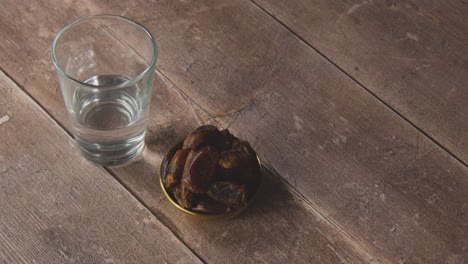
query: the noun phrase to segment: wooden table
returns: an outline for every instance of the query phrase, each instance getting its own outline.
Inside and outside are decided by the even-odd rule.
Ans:
[[[345,0],[215,0],[55,1],[1,0],[0,9],[0,263],[361,263],[468,263],[468,2],[455,0]],[[136,162],[121,168],[104,168],[92,165],[80,156],[70,133],[70,126],[50,55],[51,40],[62,27],[79,17],[99,13],[120,14],[140,21],[155,35],[160,48],[145,151]],[[255,204],[239,217],[228,221],[200,222],[189,218],[170,205],[159,187],[157,171],[163,154],[168,147],[199,125],[208,123],[227,128],[253,144],[266,167],[264,190]]]

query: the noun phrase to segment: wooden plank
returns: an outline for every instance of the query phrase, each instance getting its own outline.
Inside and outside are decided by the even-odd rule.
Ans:
[[[356,0],[343,2],[320,0],[296,0],[291,3],[279,0],[253,0],[259,5],[278,19],[311,45],[394,109],[446,148],[466,164],[468,163],[468,110],[466,106],[468,99],[468,48],[465,36],[457,37],[459,30],[453,31],[454,25],[443,20],[434,21],[427,19],[430,14],[428,10],[422,8],[410,1],[360,1]],[[436,1],[452,12],[457,6],[458,11],[451,17],[463,21],[467,20],[468,6],[459,1]],[[466,23],[462,26],[466,29]]]
[[[229,222],[229,234],[236,233],[243,237],[223,236],[227,224],[193,223],[177,214],[158,192],[155,172],[163,150],[174,140],[192,128],[187,118],[190,108],[175,99],[176,92],[152,102],[152,109],[168,107],[152,113],[150,144],[139,162],[114,171],[118,177],[163,220],[205,259],[216,263],[227,259],[243,261],[274,261],[290,259],[297,262],[337,262],[341,260],[351,262],[441,262],[445,261],[460,262],[467,257],[463,247],[466,242],[465,234],[467,171],[463,166],[399,118],[256,7],[247,2],[201,1],[186,3],[160,1],[157,6],[142,2],[132,4],[114,3],[110,7],[104,3],[86,4],[93,12],[108,11],[142,19],[157,37],[161,48],[161,56],[157,66],[176,84],[172,88],[181,90],[199,118],[231,126],[235,132],[254,142],[262,158],[285,179],[285,184],[271,185],[269,194],[253,209],[242,218]],[[58,24],[71,20],[70,14],[82,15],[80,6],[58,6],[61,15],[52,18],[30,14],[29,19],[47,28],[58,28]],[[35,59],[22,55],[22,65],[34,64],[33,70],[45,69],[38,61],[48,39],[25,45],[25,50],[36,55]],[[41,102],[47,101],[43,87],[54,87],[54,79],[37,86],[24,85]],[[37,29],[26,24],[14,37],[19,42]],[[19,63],[12,60],[5,60],[12,76],[21,80],[21,74],[15,69]],[[58,113],[61,109],[46,105],[61,122],[67,123]],[[257,236],[269,242],[264,245],[248,239]],[[8,9],[28,9],[19,3]],[[41,7],[44,12],[52,9],[49,4]],[[0,51],[1,59],[10,55]],[[15,28],[4,19],[7,28]]]
[[[193,263],[200,262],[196,256],[112,177],[104,170],[88,163],[81,157],[68,134],[52,120],[18,87],[0,71],[0,202],[0,262],[5,263],[129,263],[174,262]]]

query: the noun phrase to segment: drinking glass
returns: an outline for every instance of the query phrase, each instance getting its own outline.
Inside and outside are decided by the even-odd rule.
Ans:
[[[61,89],[71,124],[71,129],[81,152],[88,160],[104,166],[113,166],[125,164],[135,158],[143,149],[153,82],[154,70],[158,52],[154,37],[144,26],[127,18],[114,15],[98,15],[79,19],[61,30],[53,41],[52,50],[52,59],[57,71]]]

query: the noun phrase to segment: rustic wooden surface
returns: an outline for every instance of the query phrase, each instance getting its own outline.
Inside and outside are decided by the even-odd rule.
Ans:
[[[80,156],[69,135],[18,87],[0,71],[0,113],[2,113],[0,129],[0,174],[0,199],[1,203],[0,224],[0,262],[5,263],[124,263],[177,262],[194,263],[200,261],[190,250],[174,237],[173,233],[159,221],[113,178],[103,169],[90,164]]]
[[[466,164],[468,163],[468,106],[468,28],[468,6],[466,2],[453,0],[447,1],[379,1],[357,0],[350,1],[306,0],[285,1],[279,0],[253,0],[262,8],[275,17],[341,69],[426,134],[452,153]]]
[[[67,175],[63,190],[51,189],[53,198],[67,197],[73,192],[71,184],[87,171],[96,171],[94,178],[127,195],[120,184],[139,200],[121,198],[126,207],[138,212],[148,209],[155,215],[150,224],[161,229],[161,235],[129,222],[143,213],[130,214],[118,224],[132,226],[114,236],[136,236],[147,245],[172,243],[165,253],[189,262],[194,253],[208,263],[242,262],[363,263],[464,263],[468,258],[468,171],[465,165],[467,152],[467,103],[466,35],[466,21],[455,1],[442,5],[429,1],[408,2],[390,1],[383,7],[381,2],[293,1],[284,2],[271,0],[245,1],[136,1],[131,3],[106,1],[58,2],[3,1],[0,11],[0,68],[36,101],[28,104],[43,107],[62,127],[36,123],[43,131],[58,130],[34,134],[41,139],[52,141],[61,135],[68,149],[68,158],[77,156],[62,130],[68,130],[69,126],[49,52],[51,41],[60,28],[80,16],[99,13],[121,14],[140,21],[154,33],[160,46],[146,148],[142,156],[134,163],[107,172],[88,164],[76,164],[73,174]],[[162,194],[157,181],[159,164],[166,149],[200,123],[212,123],[225,127],[253,143],[268,168],[264,189],[256,204],[238,218],[225,222],[196,222],[172,208]],[[35,151],[50,163],[56,154],[39,145],[17,145],[16,155],[30,155]],[[0,257],[16,254],[25,262],[33,257],[29,251],[22,253],[19,246],[7,247],[0,245]],[[429,73],[415,74],[410,70],[432,56],[438,57]],[[67,255],[81,262],[88,262],[81,257],[94,250],[81,245]],[[108,226],[99,220],[105,217],[96,212],[87,223],[95,228]],[[116,252],[120,246],[96,238],[97,244],[109,252]],[[28,233],[34,246],[60,249],[59,245],[41,244],[36,233]],[[85,241],[89,233],[67,225],[61,232],[79,234]],[[440,25],[428,19],[413,18],[417,12],[436,15]],[[86,205],[94,205],[101,196],[93,196],[93,188],[86,195]],[[396,44],[390,41],[406,30],[412,35]],[[10,136],[14,142],[27,142],[25,133]],[[2,210],[15,202],[15,197],[1,200]],[[110,205],[104,209],[116,215],[121,208]],[[0,121],[7,125],[5,110],[0,107]],[[145,262],[152,250],[137,253]],[[55,162],[49,168],[54,171],[70,167],[61,167]],[[26,120],[37,118],[31,111],[24,114]],[[394,33],[384,30],[397,22]],[[55,222],[47,221],[43,225],[51,229]],[[340,28],[346,29],[346,39],[341,35]],[[0,148],[11,149],[2,140]],[[368,51],[377,52],[379,56],[369,56]],[[380,54],[402,58],[393,60]],[[60,213],[72,209],[64,206]],[[8,221],[7,227],[18,227]]]

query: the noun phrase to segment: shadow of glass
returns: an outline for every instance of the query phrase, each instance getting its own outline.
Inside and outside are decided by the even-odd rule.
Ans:
[[[158,126],[148,127],[147,134],[145,138],[145,142],[146,146],[149,150],[158,154],[164,155],[168,149],[185,137],[190,131],[183,131],[183,132],[176,130],[176,126],[172,125],[165,126]]]

